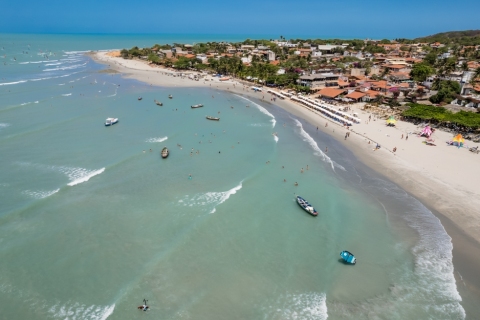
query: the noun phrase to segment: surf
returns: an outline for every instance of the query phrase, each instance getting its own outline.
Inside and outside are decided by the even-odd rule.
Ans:
[[[253,104],[259,111],[268,116],[272,118],[270,121],[272,122],[272,128],[274,128],[276,123],[276,119],[275,118],[270,112],[260,105],[244,97],[237,94],[233,94]]]
[[[293,119],[300,130],[299,132],[305,142],[307,142],[312,148],[315,151],[314,154],[320,157],[323,161],[328,163],[330,164],[333,171],[335,171],[335,167],[336,167],[344,171],[345,171],[345,168],[335,162],[329,157],[319,148],[317,143],[303,128],[302,124],[297,119]]]

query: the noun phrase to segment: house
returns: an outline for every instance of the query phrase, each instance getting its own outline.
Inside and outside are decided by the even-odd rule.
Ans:
[[[267,53],[268,57],[269,62],[270,61],[274,61],[276,60],[276,56],[274,52],[269,50]]]
[[[303,75],[296,81],[302,86],[310,87],[311,90],[317,90],[326,87],[338,86],[339,75],[331,73],[321,73],[319,74]]]
[[[391,72],[398,72],[409,73],[411,70],[412,69],[404,64],[403,65],[395,64],[386,64],[388,65],[384,65],[385,69],[386,69]]]
[[[345,49],[346,47],[347,46],[339,45],[332,45],[326,44],[328,45],[318,45],[317,50],[321,52],[323,53],[321,54],[331,54],[333,53],[335,49],[339,48],[341,49]]]

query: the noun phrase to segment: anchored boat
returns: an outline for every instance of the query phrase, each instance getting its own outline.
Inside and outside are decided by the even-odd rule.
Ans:
[[[143,99],[142,97],[138,97],[138,99],[139,101]]]
[[[217,117],[207,116],[206,119],[211,120],[218,121],[221,119]]]
[[[169,149],[168,151],[167,147],[164,147],[161,151],[161,157],[163,158],[167,158],[169,154]]]
[[[110,126],[116,124],[118,122],[118,118],[107,118],[105,124],[105,126]]]
[[[171,95],[169,95],[168,98],[171,99],[174,97]]]
[[[314,209],[314,207],[308,203],[305,199],[299,196],[298,195],[296,199],[298,204],[308,213],[314,216],[318,216],[318,212]]]
[[[348,251],[343,251],[339,254],[346,263],[355,265],[356,263],[356,259],[354,255]]]
[[[192,105],[191,108],[199,108],[203,107],[203,104],[195,104],[197,105]]]
[[[163,103],[156,100],[154,100],[155,104],[159,106],[163,106]]]

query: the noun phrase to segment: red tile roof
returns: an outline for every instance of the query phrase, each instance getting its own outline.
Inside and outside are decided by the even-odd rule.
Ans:
[[[322,96],[329,98],[334,98],[344,93],[346,91],[342,89],[328,88],[324,88],[320,90],[319,94]]]
[[[352,92],[345,97],[348,98],[357,100],[365,96],[367,94],[356,91],[353,91],[355,92]]]

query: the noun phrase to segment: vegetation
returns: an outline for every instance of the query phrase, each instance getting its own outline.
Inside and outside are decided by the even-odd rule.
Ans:
[[[414,64],[410,73],[410,76],[415,80],[413,81],[421,82],[425,81],[430,75],[434,74],[435,70],[429,64],[425,63],[417,63],[415,64]]]
[[[454,113],[442,107],[429,106],[420,104],[412,103],[407,104],[410,108],[402,112],[402,116],[412,119],[416,119],[427,120],[435,122],[444,123],[453,123],[457,125],[469,128],[474,129],[480,128],[480,114],[471,112],[462,111]]]
[[[468,30],[464,31],[455,31],[440,33],[425,37],[414,39],[417,42],[426,42],[430,43],[439,42],[443,44],[450,44],[450,43],[469,46],[474,45],[480,45],[480,30]]]
[[[436,80],[432,85],[432,90],[438,90],[437,94],[430,97],[430,101],[433,103],[449,103],[456,98],[456,97],[460,92],[461,88],[459,83],[455,81],[449,80]]]

